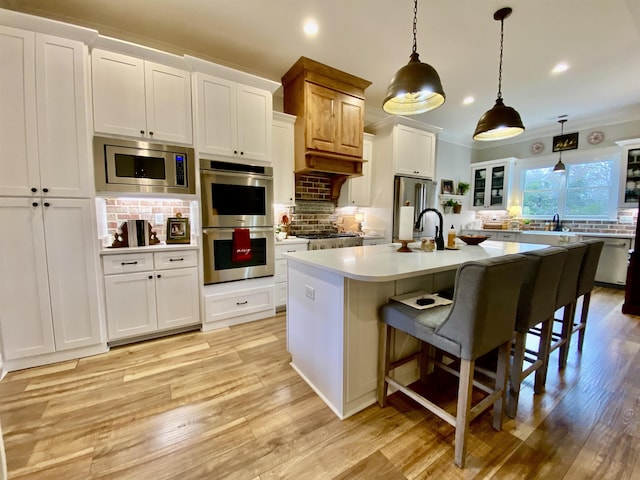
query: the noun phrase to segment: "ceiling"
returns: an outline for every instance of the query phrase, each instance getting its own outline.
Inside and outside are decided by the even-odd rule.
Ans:
[[[417,49],[421,60],[438,70],[448,99],[441,108],[413,118],[442,128],[441,138],[469,145],[486,146],[470,139],[479,117],[494,104],[497,95],[500,23],[492,18],[495,11],[505,6],[513,7],[513,14],[505,20],[502,92],[505,104],[518,110],[528,131],[520,139],[559,129],[557,117],[568,114],[565,132],[582,125],[595,126],[640,116],[640,0],[418,0]],[[367,122],[383,116],[381,105],[388,83],[395,71],[408,62],[412,44],[413,1],[403,0],[128,0],[123,9],[123,2],[108,0],[0,0],[2,7],[91,27],[106,35],[176,53],[193,55],[277,81],[300,56],[305,56],[373,82],[366,92]],[[301,29],[304,19],[315,17],[320,29],[316,37],[306,38]],[[570,63],[570,70],[560,75],[549,72],[560,60]],[[461,101],[470,94],[477,100],[466,107]]]

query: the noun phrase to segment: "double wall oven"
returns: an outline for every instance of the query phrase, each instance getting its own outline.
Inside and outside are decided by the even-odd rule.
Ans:
[[[274,235],[272,205],[273,199],[273,176],[272,167],[205,160],[201,160],[200,168],[204,266],[204,284],[210,284],[274,275]]]

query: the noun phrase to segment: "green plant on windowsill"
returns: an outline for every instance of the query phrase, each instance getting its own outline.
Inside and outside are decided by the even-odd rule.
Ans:
[[[457,191],[459,195],[465,195],[469,189],[470,188],[470,184],[465,182],[459,182],[457,187]]]

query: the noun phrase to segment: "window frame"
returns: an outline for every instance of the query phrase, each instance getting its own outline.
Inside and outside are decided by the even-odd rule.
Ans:
[[[612,147],[593,150],[563,152],[562,161],[568,168],[573,165],[584,164],[606,161],[613,161],[612,175],[611,179],[609,199],[607,206],[607,213],[603,215],[565,215],[567,191],[567,173],[558,173],[563,177],[558,193],[558,214],[563,220],[580,221],[613,221],[617,220],[618,201],[620,193],[620,177],[622,156],[619,148]],[[521,205],[524,211],[524,183],[525,171],[546,168],[553,168],[559,159],[559,152],[542,157],[523,159],[517,162],[515,176],[516,191],[512,197],[517,205]],[[533,220],[548,219],[550,215],[527,215],[523,212],[522,216]]]

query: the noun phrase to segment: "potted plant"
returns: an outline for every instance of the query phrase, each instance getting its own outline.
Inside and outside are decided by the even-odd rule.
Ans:
[[[454,207],[457,203],[456,201],[452,199],[448,199],[444,204],[444,213],[451,213]]]
[[[465,182],[459,182],[457,188],[458,194],[461,195],[465,195],[468,190],[469,190],[470,186],[470,184]]]
[[[461,209],[462,205],[460,203],[456,202],[454,202],[453,209],[453,213],[455,214],[459,214],[461,213]]]

